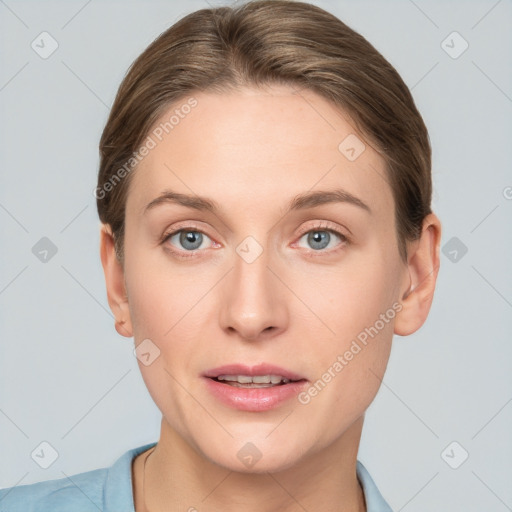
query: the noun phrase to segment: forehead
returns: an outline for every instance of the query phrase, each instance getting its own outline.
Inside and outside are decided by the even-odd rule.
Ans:
[[[167,189],[187,194],[211,197],[218,203],[227,204],[236,199],[243,200],[248,210],[276,205],[276,200],[288,201],[292,197],[310,190],[342,188],[373,206],[378,211],[393,210],[393,199],[386,175],[384,160],[360,135],[344,113],[314,92],[306,90],[296,91],[286,86],[274,86],[263,89],[246,88],[228,93],[197,92],[173,104],[153,126],[148,135],[152,148],[138,165],[131,182],[127,202],[127,210],[134,208],[138,211],[150,201]]]

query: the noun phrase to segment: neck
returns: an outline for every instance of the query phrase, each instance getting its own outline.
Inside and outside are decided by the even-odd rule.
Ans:
[[[344,434],[328,447],[304,458],[289,469],[273,473],[242,473],[231,471],[206,459],[195,450],[162,418],[160,439],[147,461],[145,472],[144,499],[148,512],[170,512],[196,509],[200,512],[205,509],[229,512],[242,509],[247,512],[302,512],[306,510],[337,512],[366,512],[364,496],[356,475],[356,458],[363,421],[362,416]],[[137,506],[137,512],[144,508]]]

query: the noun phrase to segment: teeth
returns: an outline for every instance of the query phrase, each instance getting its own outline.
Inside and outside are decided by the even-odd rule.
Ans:
[[[263,383],[267,384],[271,382],[271,377],[270,375],[266,375],[264,376],[256,376],[252,377],[252,382],[254,383],[263,384]]]
[[[282,382],[286,384],[291,380],[278,375],[247,376],[245,375],[220,375],[216,378],[220,381],[237,382],[241,384],[249,384],[253,383],[258,384],[272,384],[276,385]]]
[[[230,381],[237,381],[237,376],[225,375],[220,375],[216,378],[219,380]]]

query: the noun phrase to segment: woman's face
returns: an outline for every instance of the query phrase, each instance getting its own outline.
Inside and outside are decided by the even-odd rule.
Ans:
[[[134,173],[127,198],[124,275],[135,344],[144,343],[139,365],[148,390],[169,426],[210,461],[236,471],[278,471],[319,453],[350,433],[376,394],[388,360],[396,311],[408,278],[407,267],[400,259],[395,228],[394,203],[382,158],[356,135],[355,129],[329,103],[309,90],[298,93],[287,87],[273,87],[265,90],[245,89],[232,94],[196,93],[186,108],[187,98],[173,106],[154,126],[151,148]],[[254,388],[215,381],[212,376],[284,375],[299,382]],[[175,116],[164,130],[161,124]],[[220,368],[239,364],[243,368]]]

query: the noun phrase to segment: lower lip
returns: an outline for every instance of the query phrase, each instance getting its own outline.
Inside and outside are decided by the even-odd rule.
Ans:
[[[215,397],[228,406],[241,410],[246,411],[258,412],[267,411],[277,407],[284,402],[298,395],[307,385],[307,381],[303,380],[275,386],[262,388],[246,388],[233,386],[219,382],[210,378],[205,378],[208,389]]]

